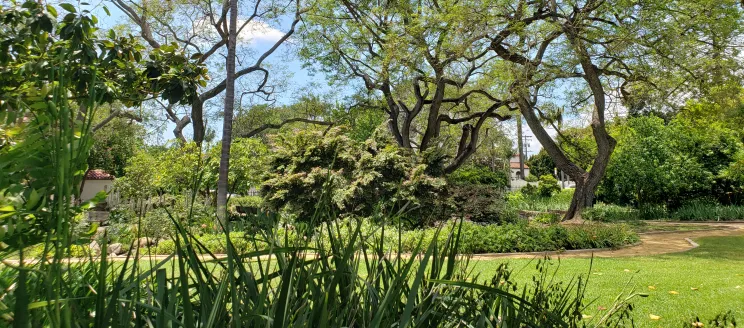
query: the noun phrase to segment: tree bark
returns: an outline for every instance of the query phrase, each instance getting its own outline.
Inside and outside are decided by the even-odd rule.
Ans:
[[[198,96],[192,104],[191,113],[191,118],[193,125],[193,140],[196,144],[200,146],[204,140],[205,136],[205,129],[206,129],[203,118],[203,101]]]
[[[217,191],[217,215],[223,228],[227,228],[226,212],[228,181],[229,164],[232,135],[233,111],[234,111],[235,95],[236,49],[237,33],[237,0],[230,0],[230,16],[228,40],[228,52],[226,60],[226,85],[224,109],[223,132]]]

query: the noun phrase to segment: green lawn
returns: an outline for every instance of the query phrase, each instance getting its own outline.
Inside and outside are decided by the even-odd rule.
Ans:
[[[744,319],[744,237],[722,237],[702,238],[697,241],[700,247],[687,252],[668,255],[630,258],[595,258],[592,267],[587,295],[589,300],[595,300],[584,314],[595,316],[601,313],[599,306],[609,308],[614,300],[623,290],[626,281],[632,279],[629,285],[639,292],[648,293],[648,298],[634,298],[634,318],[638,327],[666,327],[681,326],[682,321],[698,315],[703,319],[710,319],[719,313],[732,310],[738,319]],[[578,274],[587,274],[590,269],[590,259],[562,259],[553,261],[555,266],[561,265],[556,276],[565,281]],[[514,279],[521,284],[528,283],[531,276],[535,273],[534,264],[526,260],[508,260],[515,272]],[[484,273],[492,273],[502,260],[479,261],[474,265]],[[650,315],[661,316],[659,320],[655,321],[650,319]]]

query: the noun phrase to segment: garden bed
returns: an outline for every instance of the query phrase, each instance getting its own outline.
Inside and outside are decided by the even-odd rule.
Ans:
[[[426,249],[417,248],[419,244],[428,245],[435,239],[440,246],[444,245],[454,229],[461,229],[459,248],[461,253],[468,254],[530,252],[540,252],[585,249],[611,249],[633,244],[639,241],[639,237],[630,226],[623,224],[611,224],[589,223],[581,225],[567,226],[556,224],[548,225],[522,222],[502,225],[485,225],[469,222],[463,222],[461,227],[455,222],[450,222],[439,228],[430,228],[404,231],[400,232],[390,225],[383,228],[363,221],[360,233],[365,243],[356,247],[372,248],[382,243],[386,251],[409,253],[422,252]],[[264,249],[271,243],[278,245],[304,245],[304,239],[292,226],[278,228],[270,234],[277,237],[273,242],[267,241],[266,234],[248,234],[244,232],[230,232],[230,240],[239,252],[248,252]],[[227,237],[223,234],[203,234],[196,237],[201,253],[223,254],[227,252]],[[174,240],[167,239],[158,241],[157,245],[141,248],[140,253],[154,255],[169,255],[175,253],[176,247]],[[348,221],[341,221],[333,226],[338,229],[342,241],[348,240],[356,226]],[[326,234],[317,232],[311,239],[313,247],[327,247],[330,243]],[[87,257],[91,252],[89,245],[74,245],[71,253],[72,257]],[[36,247],[29,250],[27,257],[40,257],[42,249]],[[120,252],[126,252],[129,248],[124,244]],[[111,243],[118,242],[112,239]]]

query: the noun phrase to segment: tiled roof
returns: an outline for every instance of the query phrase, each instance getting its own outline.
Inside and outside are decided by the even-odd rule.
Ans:
[[[114,180],[114,176],[107,173],[103,170],[99,169],[93,169],[95,170],[90,170],[86,173],[85,178],[87,180]]]
[[[510,168],[513,169],[519,169],[520,167],[519,162],[510,162]],[[524,167],[525,169],[529,169],[529,167],[525,162]]]

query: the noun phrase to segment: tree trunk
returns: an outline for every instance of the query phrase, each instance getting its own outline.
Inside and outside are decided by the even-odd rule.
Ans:
[[[204,140],[205,136],[205,131],[206,129],[203,118],[203,101],[197,97],[192,104],[191,113],[191,118],[193,125],[193,140],[197,145],[201,145]]]
[[[607,153],[603,154],[598,154],[593,164],[592,169],[588,172],[579,176],[578,178],[572,177],[576,182],[576,186],[572,200],[568,210],[563,221],[568,221],[581,222],[582,210],[593,206],[596,189],[605,173],[614,144],[613,145]]]
[[[526,98],[517,94],[517,104],[526,122],[540,143],[553,160],[557,168],[569,176],[576,182],[576,188],[569,209],[563,219],[565,221],[581,221],[581,213],[584,208],[592,206],[596,189],[604,174],[611,154],[614,149],[615,141],[607,134],[602,125],[597,124],[599,115],[594,115],[592,127],[594,131],[595,142],[598,146],[598,151],[591,169],[589,172],[570,161],[558,145],[547,132],[540,122],[531,105]]]
[[[223,131],[217,191],[217,215],[223,228],[227,228],[226,212],[228,181],[229,164],[232,135],[232,131],[233,115],[235,99],[235,80],[237,25],[237,0],[230,0],[230,21],[228,38],[228,52],[226,60],[226,85],[224,109]]]

